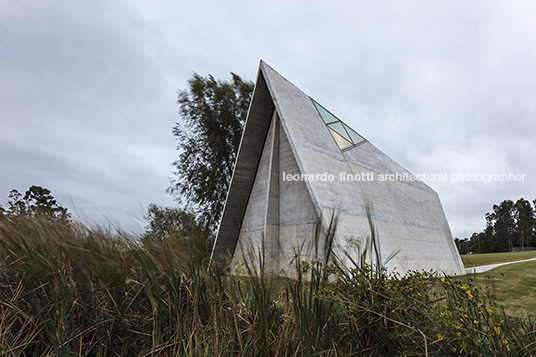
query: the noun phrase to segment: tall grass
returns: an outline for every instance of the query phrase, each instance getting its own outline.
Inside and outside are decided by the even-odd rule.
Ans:
[[[0,220],[0,356],[391,356],[448,356],[452,355],[511,356],[535,354],[535,320],[508,318],[498,311],[489,298],[472,286],[430,273],[411,273],[403,277],[390,275],[383,269],[359,261],[352,267],[342,267],[332,249],[337,219],[316,231],[314,248],[317,259],[302,262],[297,255],[295,278],[275,278],[267,274],[264,255],[248,267],[249,275],[241,277],[215,274],[215,269],[207,269],[207,262],[177,248],[157,243],[142,244],[121,232],[85,227],[76,223],[58,224],[21,218],[15,221]],[[379,242],[369,242],[372,248]]]

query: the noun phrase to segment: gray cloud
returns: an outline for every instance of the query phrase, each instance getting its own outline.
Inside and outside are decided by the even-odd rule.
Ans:
[[[35,0],[28,3],[6,2],[0,15],[0,196],[5,198],[12,187],[22,191],[34,184],[49,187],[65,206],[75,206],[87,219],[106,223],[107,215],[129,230],[140,231],[142,209],[150,202],[171,205],[173,200],[165,192],[177,152],[171,129],[177,117],[176,90],[184,88],[193,71],[226,79],[231,71],[253,80],[261,58],[412,172],[451,173],[526,173],[527,181],[498,184],[427,182],[439,193],[455,236],[462,236],[483,229],[485,212],[504,199],[536,198],[536,170],[533,165],[536,101],[536,45],[535,4],[527,2],[504,3],[499,1],[385,2],[310,1],[258,3],[243,1],[217,2],[210,1],[149,3],[138,1],[48,2]]]

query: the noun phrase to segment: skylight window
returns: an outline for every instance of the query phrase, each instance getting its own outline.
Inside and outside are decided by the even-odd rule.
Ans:
[[[341,150],[354,146],[364,141],[365,139],[351,128],[336,117],[321,105],[315,101],[311,97],[311,99],[317,110],[320,115],[328,127],[331,134]]]
[[[352,142],[346,139],[342,136],[336,131],[332,129],[332,128],[328,126],[333,137],[337,143],[341,150],[351,146],[354,144]]]

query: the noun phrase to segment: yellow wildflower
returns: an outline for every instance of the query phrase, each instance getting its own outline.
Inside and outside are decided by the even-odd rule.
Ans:
[[[509,352],[510,348],[508,342],[505,338],[503,341],[503,342]]]
[[[471,289],[468,289],[465,291],[468,296],[468,300],[469,299],[473,298],[473,296],[471,292]]]

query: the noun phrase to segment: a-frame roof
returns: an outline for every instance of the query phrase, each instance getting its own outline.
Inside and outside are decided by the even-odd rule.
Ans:
[[[273,112],[275,107],[262,70],[265,64],[261,61],[254,90],[245,125],[229,190],[227,196],[225,207],[219,227],[212,255],[215,260],[222,262],[228,254],[233,254],[235,249],[241,225],[255,177],[258,164]]]
[[[265,63],[261,61],[229,191],[213,250],[213,258],[222,263],[228,254],[234,254],[263,148],[274,110],[280,120],[281,129],[287,139],[301,174],[317,174],[322,173],[359,175],[364,174],[411,174],[346,125],[329,118],[321,110],[328,111]],[[373,202],[377,226],[383,230],[384,241],[382,250],[394,250],[411,246],[397,264],[403,271],[414,267],[411,262],[421,261],[425,264],[441,261],[434,268],[460,273],[463,267],[452,241],[450,230],[437,195],[430,187],[418,180],[402,182],[360,182],[341,180],[337,177],[334,181],[314,180],[304,182],[318,216],[325,221],[330,212],[338,211],[341,217],[337,233],[346,239],[365,234],[369,228],[364,207],[365,202]],[[456,260],[455,267],[450,269],[452,259]],[[448,261],[441,262],[445,253]]]

